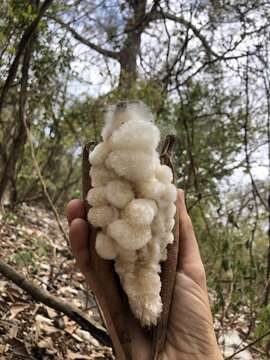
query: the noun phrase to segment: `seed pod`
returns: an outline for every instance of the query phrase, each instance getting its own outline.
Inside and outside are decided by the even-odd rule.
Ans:
[[[106,191],[106,200],[112,205],[114,209],[118,208],[117,219],[112,220],[112,214],[106,216],[106,221],[94,220],[100,216],[89,215],[90,223],[93,216],[92,224],[101,227],[103,232],[117,244],[117,253],[115,257],[115,270],[118,274],[123,288],[127,295],[132,312],[140,321],[143,326],[157,325],[156,331],[155,354],[159,351],[165,333],[177,261],[177,246],[172,230],[177,228],[174,224],[176,190],[172,182],[172,171],[166,166],[170,164],[168,153],[167,163],[161,164],[156,149],[157,141],[147,136],[147,132],[159,135],[158,129],[153,123],[149,126],[149,119],[136,114],[136,106],[125,105],[121,115],[112,114],[102,133],[104,137],[104,144],[109,150],[102,163],[96,162],[90,173],[93,186],[105,187]],[[96,247],[99,254],[105,258],[114,258],[110,247],[103,249],[108,243],[102,238],[98,237]],[[130,129],[137,132],[129,142],[124,135],[129,133]],[[112,305],[102,303],[109,310]],[[95,214],[95,205],[89,212]],[[125,190],[121,191],[121,185],[125,183]],[[162,270],[160,275],[160,265],[163,261]],[[133,289],[137,289],[136,296]],[[143,128],[148,130],[143,133]],[[136,125],[132,122],[137,121]]]

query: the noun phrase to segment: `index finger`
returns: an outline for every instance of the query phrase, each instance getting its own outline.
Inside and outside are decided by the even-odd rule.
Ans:
[[[68,204],[66,210],[66,215],[69,225],[71,224],[73,220],[78,218],[85,219],[86,217],[86,211],[83,200],[78,199],[72,199]]]

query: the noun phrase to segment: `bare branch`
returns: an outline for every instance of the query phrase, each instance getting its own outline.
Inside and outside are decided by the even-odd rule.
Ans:
[[[120,54],[119,52],[109,51],[111,50],[104,49],[81,36],[77,31],[68,24],[67,24],[63,21],[60,19],[53,16],[50,16],[50,18],[59,24],[71,33],[75,39],[92,49],[105,56],[117,60],[119,60]]]
[[[152,12],[151,16],[147,17],[149,18],[149,22],[157,20],[166,19],[179,23],[183,25],[187,28],[191,29],[195,36],[200,40],[206,51],[209,58],[211,58],[211,56],[219,57],[219,55],[212,49],[207,40],[201,33],[199,29],[191,22],[185,19],[184,17],[175,15],[167,12],[159,11],[155,11],[157,12]]]
[[[30,130],[27,125],[26,119],[24,117],[24,125],[27,136],[28,142],[30,146],[31,156],[40,182],[42,187],[43,192],[53,212],[58,225],[59,229],[63,235],[63,236],[69,248],[69,240],[65,230],[60,219],[60,217],[56,208],[48,192],[46,184],[41,173],[41,170],[39,165],[35,154],[32,136],[32,134]]]
[[[268,244],[267,265],[267,279],[266,277],[267,282],[265,290],[265,293],[264,304],[267,305],[269,300],[270,286],[270,191],[268,194]],[[270,173],[270,94],[269,96],[270,82],[268,76],[264,76],[264,80],[265,92],[267,103],[267,139],[268,151],[268,155],[269,175]],[[266,65],[267,67],[268,70],[268,61]],[[268,72],[265,73],[268,74]]]
[[[248,74],[248,70],[246,70],[245,86],[246,104],[246,108],[245,121],[243,126],[244,132],[244,145],[246,161],[246,169],[249,175],[251,181],[252,189],[254,193],[254,195],[258,197],[261,203],[268,212],[269,210],[268,205],[266,200],[263,199],[262,195],[261,195],[257,186],[251,170],[250,158],[248,152],[248,142],[249,112],[249,85],[248,80],[249,82]],[[247,62],[248,64],[249,57],[247,53]]]
[[[15,271],[13,268],[1,261],[0,262],[0,273],[8,279],[15,283],[19,287],[24,290],[35,300],[41,302],[46,305],[55,310],[63,313],[82,327],[82,329],[87,331],[102,344],[108,346],[112,346],[111,340],[105,330],[98,324],[91,320],[79,309],[74,306],[56,298],[56,297],[41,289],[29,281],[23,276]]]
[[[247,349],[251,347],[262,340],[266,337],[269,336],[270,332],[270,330],[268,330],[268,331],[250,343],[234,353],[228,357],[225,358],[225,360],[229,360],[234,358],[237,355]]]

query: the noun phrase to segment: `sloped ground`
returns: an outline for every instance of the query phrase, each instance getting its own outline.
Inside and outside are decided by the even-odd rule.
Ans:
[[[73,258],[52,214],[40,208],[29,207],[24,204],[15,212],[6,212],[0,219],[0,257],[15,269],[24,275],[38,286],[64,300],[75,305],[85,312],[92,320],[101,321],[91,292],[84,289],[84,280],[79,271],[75,268]],[[42,304],[33,302],[27,294],[0,275],[0,360],[11,359],[17,360],[30,359],[63,359],[67,360],[84,359],[113,359],[112,350],[100,345],[88,332],[81,330],[77,324],[46,306]],[[220,344],[225,356],[229,356],[244,345],[241,336],[241,331],[245,326],[245,319],[240,315],[233,323],[233,327],[223,324],[223,329],[217,318],[215,324]],[[241,353],[233,359],[245,360],[263,359],[263,353],[255,347]],[[62,218],[63,225],[67,227],[66,220]]]
[[[93,319],[99,321],[99,315],[93,298],[90,292],[85,291],[82,276],[75,267],[71,254],[52,214],[44,210],[23,205],[18,210],[16,214],[7,212],[0,221],[0,240],[1,258],[40,287],[54,295],[78,307]],[[88,332],[84,331],[73,321],[42,304],[33,302],[27,294],[0,275],[0,359],[63,359],[67,360],[84,359],[113,359],[111,350],[100,345]],[[62,222],[66,225],[65,218]]]

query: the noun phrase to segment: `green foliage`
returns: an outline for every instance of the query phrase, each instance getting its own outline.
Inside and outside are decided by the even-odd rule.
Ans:
[[[13,261],[20,267],[22,267],[27,266],[25,267],[31,266],[35,267],[36,266],[33,252],[28,250],[27,251],[21,250],[22,251],[17,251],[12,257],[12,261]]]
[[[106,106],[122,100],[142,101],[148,105],[155,115],[163,137],[172,133],[176,135],[174,162],[178,186],[185,190],[188,208],[191,216],[208,276],[208,284],[213,296],[213,308],[215,315],[226,322],[231,314],[243,313],[247,323],[251,324],[251,336],[261,336],[267,329],[269,318],[269,305],[262,305],[266,284],[268,240],[267,236],[268,214],[255,190],[251,186],[245,151],[251,157],[251,166],[255,173],[259,165],[263,166],[266,158],[261,149],[267,145],[267,99],[269,102],[269,89],[262,87],[269,82],[268,60],[261,46],[268,41],[261,30],[256,33],[250,12],[257,11],[261,15],[259,23],[268,18],[258,2],[252,1],[251,5],[235,5],[231,2],[217,1],[204,1],[193,8],[194,24],[206,21],[200,29],[200,33],[210,46],[229,57],[228,47],[242,45],[240,53],[257,51],[257,55],[251,58],[248,68],[244,58],[228,60],[209,56],[201,39],[192,31],[181,24],[175,24],[156,33],[155,29],[166,24],[162,21],[142,27],[143,36],[137,53],[138,67],[138,78],[126,88],[118,86],[119,71],[116,66],[117,60],[110,59],[85,48],[64,28],[54,22],[50,17],[58,17],[69,24],[88,40],[110,51],[120,51],[129,33],[133,31],[132,16],[128,2],[92,1],[81,1],[77,6],[63,1],[54,2],[39,24],[30,64],[26,112],[26,119],[32,135],[35,156],[50,197],[61,213],[69,199],[81,196],[81,153],[83,145],[90,141],[99,142]],[[36,7],[22,0],[4,1],[0,9],[0,92],[17,50],[22,34],[38,13]],[[18,160],[14,166],[14,175],[10,180],[7,197],[14,207],[19,204],[25,202],[49,207],[33,162],[30,146],[28,142],[23,146]],[[12,141],[20,131],[19,111],[22,59],[18,72],[8,92],[0,119],[0,143],[5,151],[0,154],[0,176],[7,156],[11,151]],[[35,252],[20,250],[12,256],[13,261],[20,266],[37,267],[36,256],[46,256],[52,250],[38,238],[28,238],[36,248]],[[266,202],[269,190],[269,181],[255,180],[261,198]],[[95,71],[99,72],[102,85],[106,85],[106,91],[94,91]],[[2,219],[13,224],[19,221],[14,211],[7,211]],[[241,172],[234,188],[228,181],[238,168]],[[245,90],[246,73],[248,69],[250,98],[247,105]],[[224,37],[224,27],[232,21],[232,28],[240,29]],[[83,70],[74,70],[79,63],[79,69],[94,67],[86,76]],[[83,79],[88,86],[83,94],[80,90]],[[189,1],[184,1],[180,8],[189,8]],[[189,10],[183,14],[183,18],[190,19]],[[250,34],[247,44],[239,42]],[[247,122],[248,128],[247,140],[244,129]],[[130,24],[125,34],[125,27],[127,20]],[[201,65],[202,69],[196,77],[196,71]],[[223,37],[227,40],[222,44]]]
[[[23,268],[24,267],[30,267],[32,272],[37,272],[40,264],[40,260],[43,258],[48,258],[49,254],[50,254],[51,248],[48,243],[48,242],[40,238],[36,237],[32,235],[28,237],[27,234],[23,234],[29,243],[31,250],[18,249],[11,257],[11,261],[15,263],[19,267]]]
[[[270,315],[270,306],[269,304],[266,306],[261,308],[259,312],[258,313],[258,317],[257,317],[259,324],[259,325],[256,330],[254,336],[257,337],[258,337],[267,332],[268,329],[269,331],[269,324],[268,326]]]
[[[127,100],[127,90],[119,88],[115,91],[110,92],[105,98],[107,103],[111,103],[113,104],[117,102],[122,100],[137,101],[142,101],[155,113],[163,103],[164,99],[163,98],[161,83],[160,85],[157,81],[147,81],[139,80],[133,84],[132,88],[129,89],[128,96]]]

